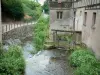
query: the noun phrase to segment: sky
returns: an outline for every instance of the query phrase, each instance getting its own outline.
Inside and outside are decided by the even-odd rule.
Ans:
[[[41,5],[43,5],[43,4],[45,0],[38,0]]]

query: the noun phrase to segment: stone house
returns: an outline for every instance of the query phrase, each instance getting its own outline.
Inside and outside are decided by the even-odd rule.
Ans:
[[[50,0],[49,4],[50,6],[50,34],[53,35],[53,34],[52,30],[58,30],[73,31],[73,28],[76,33],[77,31],[81,32],[81,34],[76,36],[76,37],[80,37],[81,36],[82,43],[86,44],[89,48],[91,48],[97,57],[98,58],[100,58],[100,27],[99,29],[100,25],[100,0],[74,0],[74,2],[69,2],[72,0],[60,0],[60,3],[59,0]],[[70,8],[73,8],[74,6],[74,11]],[[79,40],[79,38],[75,39],[78,40]],[[60,18],[59,16],[60,14]]]
[[[57,42],[58,37],[57,34],[60,34],[73,33],[74,30],[77,34],[76,33],[77,37],[76,36],[77,39],[75,40],[79,41],[81,34],[81,29],[82,29],[80,25],[79,27],[77,26],[78,27],[74,26],[74,21],[76,21],[74,18],[76,14],[75,13],[74,11],[73,13],[72,5],[73,5],[71,0],[49,0],[50,13],[49,11],[50,15],[50,39],[55,42]],[[76,0],[75,2],[77,2]]]
[[[74,7],[76,8],[76,22],[75,20],[76,27],[78,25],[79,26],[80,24],[81,28],[79,29],[82,29],[82,42],[88,46],[90,48],[91,48],[97,57],[98,58],[100,58],[100,27],[99,29],[100,25],[100,0],[81,0],[81,1],[74,3]]]
[[[70,30],[72,27],[70,25],[71,22],[70,17],[71,19],[70,14],[70,9],[72,5],[72,3],[70,2],[68,3],[66,2],[71,0],[49,0],[50,12],[49,11],[50,15],[50,37],[53,41],[55,37],[56,39],[55,34],[56,34],[55,30],[63,30],[61,31]]]

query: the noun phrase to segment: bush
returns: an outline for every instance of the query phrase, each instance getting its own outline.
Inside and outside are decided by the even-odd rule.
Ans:
[[[90,64],[84,64],[80,66],[80,68],[79,66],[75,72],[75,75],[99,75],[98,72],[95,67]]]
[[[93,54],[86,50],[77,50],[73,52],[69,58],[70,62],[72,66],[78,67],[85,63],[85,64],[90,63],[91,63],[91,64],[95,62],[96,60],[95,56]]]
[[[77,47],[76,49],[78,50],[76,50],[71,54],[69,58],[70,62],[71,65],[75,67],[76,67],[76,69],[74,73],[74,75],[100,75],[100,62],[96,60],[95,56],[92,54],[94,53],[92,53],[85,48],[83,48]]]
[[[47,18],[41,17],[37,23],[34,31],[34,36],[35,34],[34,39],[35,47],[37,51],[39,51],[43,49],[44,49],[44,44],[46,40],[48,37],[48,24],[49,22]]]
[[[21,48],[18,46],[11,46],[8,51],[1,56],[0,61],[0,75],[20,75],[24,74],[25,64],[25,62],[23,58]]]
[[[98,61],[95,62],[91,64],[90,63],[86,64],[83,64],[79,67],[77,69],[74,73],[76,74],[74,75],[100,75],[100,62]]]
[[[40,4],[34,1],[27,0],[23,0],[20,2],[22,2],[24,13],[29,16],[30,16],[30,19],[25,19],[24,17],[25,21],[30,21],[37,20],[40,16],[42,12],[42,8]]]
[[[22,20],[24,18],[25,21],[28,21],[37,20],[40,16],[42,12],[42,8],[40,4],[38,2],[27,0],[2,0],[2,8],[3,14],[12,19],[17,20]],[[29,17],[26,17],[27,16]]]
[[[2,0],[2,8],[3,12],[9,14],[7,15],[11,15],[9,16],[16,20],[19,20],[24,17],[24,13],[22,4],[20,0]]]

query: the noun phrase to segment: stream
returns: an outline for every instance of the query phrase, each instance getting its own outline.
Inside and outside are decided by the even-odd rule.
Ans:
[[[23,56],[25,60],[26,64],[25,73],[25,75],[72,75],[72,70],[69,65],[68,60],[68,52],[64,50],[56,50],[58,49],[54,50],[43,50],[34,55],[31,54],[30,51],[35,50],[34,45],[32,42],[33,41],[28,40],[30,41],[25,41],[22,46],[23,48]],[[10,46],[8,45],[18,44],[22,43],[21,40],[17,39],[11,40],[13,39],[8,39],[10,40],[6,40],[6,44],[2,47],[5,49],[6,49]]]

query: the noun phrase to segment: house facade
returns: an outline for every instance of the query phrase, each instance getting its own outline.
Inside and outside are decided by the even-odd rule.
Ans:
[[[87,45],[90,49],[92,49],[95,54],[97,57],[98,58],[100,58],[100,0],[81,0],[81,1],[74,3],[74,7],[76,8],[76,21],[75,22],[76,26],[79,25],[81,25],[82,31],[82,42]]]
[[[73,8],[72,0],[49,0],[50,13],[49,11],[50,15],[50,38],[53,42],[54,41],[57,39],[57,34],[61,34],[66,33],[64,34],[69,33],[73,33],[74,30],[77,34],[76,35],[78,36],[75,37],[76,41],[79,41],[81,35],[82,27],[81,25],[83,24],[81,22],[77,23],[77,19],[81,19],[84,17],[82,16],[76,16],[79,18],[75,19],[75,15],[78,14],[76,15],[80,14],[77,12],[76,14],[74,11],[72,8]],[[77,2],[76,0],[75,2]],[[75,25],[74,23],[75,21]]]
[[[74,0],[74,2],[69,2],[72,0],[49,0],[52,2],[49,2],[50,4],[49,3],[50,7],[50,32],[51,36],[53,34],[52,30],[58,30],[73,31],[73,28],[75,32],[76,31],[82,32],[82,34],[80,35],[82,39],[82,42],[88,46],[90,48],[91,48],[97,57],[98,58],[100,58],[100,0]],[[77,34],[76,38],[77,37],[79,36]],[[74,10],[73,12],[73,8],[74,6]],[[77,38],[78,41],[79,38]]]
[[[71,19],[70,9],[72,5],[72,2],[71,4],[70,0],[49,0],[49,4],[50,10],[49,15],[50,13],[50,39],[54,41],[56,37],[55,35],[56,35],[55,29],[56,30],[62,31],[71,30],[72,28],[73,27],[69,24],[72,23],[70,19]],[[69,3],[67,2],[69,1]]]

